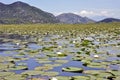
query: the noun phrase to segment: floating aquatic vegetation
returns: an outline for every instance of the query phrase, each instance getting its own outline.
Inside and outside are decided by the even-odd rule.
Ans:
[[[44,73],[43,71],[30,70],[28,70],[20,74],[25,75],[32,76],[36,75],[40,75]]]
[[[51,63],[53,61],[48,60],[44,60],[42,61],[38,61],[38,63],[43,64],[47,63]]]
[[[0,72],[0,77],[4,77],[16,74],[13,72]]]
[[[82,73],[83,72],[83,68],[73,67],[65,67],[67,68],[62,68],[62,71],[71,72]]]
[[[53,67],[52,66],[48,66],[44,65],[46,66],[39,66],[35,68],[35,70],[42,71],[47,71],[53,69]]]
[[[10,67],[9,70],[28,70],[28,67],[26,66],[13,66],[15,67]]]
[[[82,73],[94,75],[98,75],[100,73],[105,72],[102,70],[86,70]]]
[[[88,76],[72,76],[71,80],[90,80],[90,77]]]
[[[34,79],[38,80],[37,78],[33,78],[37,76],[38,78],[42,76],[48,76],[51,80],[53,76],[54,77],[59,80],[64,80],[62,79],[69,80],[81,80],[79,79],[86,80],[119,80],[120,76],[119,66],[120,62],[119,57],[119,48],[120,50],[119,43],[119,39],[120,35],[118,34],[120,29],[120,24],[118,23],[111,23],[107,24],[104,23],[100,24],[76,24],[72,25],[66,24],[43,24],[11,25],[0,25],[0,33],[1,31],[0,40],[0,71],[0,75],[11,76],[3,79],[8,80],[18,80],[16,79],[21,80],[26,77],[28,77],[32,75],[35,76],[31,79],[34,80]],[[84,75],[85,73],[85,76],[78,76],[79,73],[72,73],[68,71],[76,71],[80,69],[79,67],[85,68],[84,69],[80,74]],[[62,68],[69,72],[62,72]],[[64,75],[72,76],[73,77],[68,77]],[[8,71],[12,72],[11,75]],[[2,48],[6,48],[3,51]],[[75,67],[69,67],[71,66],[77,66]],[[23,69],[28,69],[29,67],[29,70],[25,70]],[[21,78],[21,75],[25,77]],[[74,64],[76,63],[81,63],[79,64]],[[14,77],[18,77],[17,79]],[[13,73],[16,72],[17,74]],[[34,65],[31,64],[34,63]],[[2,79],[1,76],[0,79]],[[5,50],[10,50],[8,51]]]
[[[56,78],[56,80],[71,80],[71,77],[61,76],[58,76],[53,78]],[[52,78],[54,77],[50,78],[50,80],[55,80]]]
[[[63,64],[69,62],[68,60],[55,60],[56,64],[57,63]]]
[[[53,67],[61,66],[61,64],[44,64],[44,66]]]
[[[25,80],[26,78],[19,74],[15,74],[15,75],[6,76],[5,79],[6,80]]]
[[[59,75],[59,72],[51,71],[47,72],[42,73],[44,74],[40,74],[44,76],[50,76],[48,77],[52,76],[56,76]]]

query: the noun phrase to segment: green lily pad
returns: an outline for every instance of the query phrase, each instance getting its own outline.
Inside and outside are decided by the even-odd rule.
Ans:
[[[16,66],[9,68],[9,70],[28,70],[28,67],[26,66]]]
[[[61,76],[54,77],[58,80],[71,80],[71,77],[62,76]],[[52,80],[52,79],[53,78],[49,79]]]
[[[97,78],[94,80],[108,80],[110,79],[101,78]]]
[[[114,80],[120,80],[120,76],[116,76],[118,77],[114,78]]]
[[[4,77],[16,74],[13,72],[0,72],[0,77]]]
[[[99,74],[95,76],[102,78],[104,78],[108,79],[109,77],[109,79],[114,77],[111,73],[105,72],[101,72],[103,73],[99,73]]]
[[[47,72],[44,72],[44,73],[40,75],[47,76],[56,76],[60,73],[52,71],[51,71]]]
[[[100,68],[106,68],[106,65],[102,65],[101,63],[98,63],[92,62],[88,64],[87,67]]]
[[[29,70],[27,71],[26,71],[20,74],[25,75],[31,75],[29,76],[34,75],[40,75],[44,73],[45,72],[33,70]]]
[[[68,60],[55,60],[56,64],[57,63],[63,64],[68,62]]]
[[[14,65],[16,64],[8,63],[3,63],[5,64],[1,63],[0,64],[0,70],[8,70],[8,68],[16,66]]]
[[[116,76],[120,76],[120,70],[116,71],[118,70],[109,70],[111,71],[107,71],[109,72]]]
[[[4,62],[5,60],[6,59],[0,56],[0,62]]]
[[[18,63],[19,66],[26,66],[28,64],[26,63]]]
[[[50,53],[46,55],[49,57],[57,57],[57,54],[53,53]]]
[[[12,75],[5,77],[5,80],[25,80],[25,77],[22,77],[22,75],[16,74],[17,75]]]
[[[83,72],[83,68],[73,67],[65,67],[67,68],[62,68],[62,71],[70,72],[74,72],[81,73]]]
[[[45,71],[53,69],[53,67],[51,66],[39,66],[34,69],[36,70]]]
[[[53,67],[61,66],[61,64],[44,64],[44,66]]]
[[[38,63],[42,64],[47,63],[51,63],[53,61],[48,60],[44,60],[42,61],[38,61]]]
[[[72,80],[90,80],[90,77],[86,76],[72,76]]]
[[[98,75],[100,73],[105,72],[102,70],[85,70],[84,72],[85,74]]]

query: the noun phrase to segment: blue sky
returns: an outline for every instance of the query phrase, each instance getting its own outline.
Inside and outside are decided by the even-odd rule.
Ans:
[[[98,20],[108,17],[120,18],[120,0],[19,0],[20,1],[27,3],[33,6],[37,6],[36,7],[48,12],[53,13],[55,15],[57,15],[63,13],[69,13],[69,12],[77,14],[82,16],[86,16],[96,20]],[[7,4],[8,4],[18,1],[18,0],[0,0],[0,2]]]

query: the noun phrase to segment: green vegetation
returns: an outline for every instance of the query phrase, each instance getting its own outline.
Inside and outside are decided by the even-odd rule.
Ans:
[[[107,33],[107,32],[111,33],[113,32],[117,34],[118,31],[119,33],[120,27],[120,23],[100,23],[98,24],[29,24],[13,25],[0,25],[0,32],[3,33],[15,34],[26,35],[26,34],[29,35],[33,35],[37,34],[36,35],[40,33],[43,33],[44,34],[48,32],[52,34],[54,33],[55,34],[61,34],[66,33],[66,35],[68,34],[70,34],[68,35],[73,34],[74,37],[75,35],[80,33],[83,34],[92,34],[90,33],[100,34],[102,32]]]
[[[119,38],[120,40],[120,34],[118,34],[120,31],[120,23],[99,23],[97,24],[32,24],[10,25],[0,25],[0,54],[0,79],[3,80],[22,80],[30,78],[32,78],[28,80],[34,80],[43,79],[40,77],[45,77],[50,80],[55,79],[62,80],[62,78],[66,80],[81,80],[79,79],[88,80],[119,80],[120,68],[119,69],[120,63],[120,58],[119,60],[120,54],[120,43]],[[15,72],[19,71],[22,73],[17,73]],[[64,73],[67,76],[63,76]],[[18,79],[15,78],[18,77]]]

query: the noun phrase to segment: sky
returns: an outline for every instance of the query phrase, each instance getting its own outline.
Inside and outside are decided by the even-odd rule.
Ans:
[[[117,18],[119,18],[120,20],[120,0],[19,0],[20,1],[27,3],[32,6],[34,6],[44,11],[45,11],[55,14],[53,15],[58,15],[62,13],[73,13],[84,17],[88,17],[95,20],[101,20],[108,17]],[[17,0],[0,0],[0,2],[7,4],[10,4],[14,2],[19,1]]]

